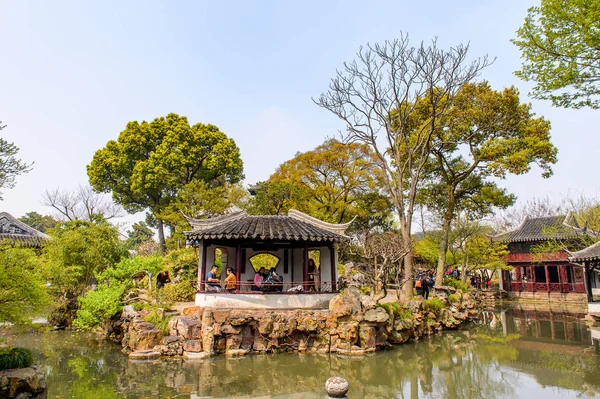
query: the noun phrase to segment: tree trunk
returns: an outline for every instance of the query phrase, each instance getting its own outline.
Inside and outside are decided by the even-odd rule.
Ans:
[[[157,224],[159,243],[159,249],[161,254],[164,254],[166,249],[165,245],[164,224],[162,220],[157,218]]]
[[[467,275],[468,257],[465,255],[462,266],[461,271],[461,282],[464,284],[466,284]]]
[[[443,282],[444,275],[446,270],[446,255],[448,248],[448,241],[450,229],[451,222],[451,218],[445,215],[442,227],[442,236],[440,242],[438,258],[438,262],[436,276],[435,286],[441,286]]]
[[[414,294],[413,269],[413,259],[414,261],[412,250],[404,258],[404,274],[405,280],[403,288],[404,294],[406,298],[411,298]]]

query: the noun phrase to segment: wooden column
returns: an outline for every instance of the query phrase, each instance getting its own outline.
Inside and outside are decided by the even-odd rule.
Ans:
[[[593,298],[591,284],[591,275],[590,271],[589,262],[584,262],[583,266],[583,270],[584,284],[586,294],[588,303],[593,302]]]
[[[331,274],[332,288],[332,292],[335,292],[337,288],[336,267],[336,247],[335,243],[331,243],[329,247],[330,249],[330,258]]]
[[[307,286],[308,281],[309,283],[308,272],[308,246],[306,242],[303,249],[303,286],[306,290]]]
[[[547,292],[550,292],[550,287],[549,274],[548,265],[544,265],[545,270],[546,282]]]
[[[206,273],[206,264],[207,248],[207,244],[206,240],[203,240],[202,245],[201,271],[200,282],[199,286],[201,291],[205,291],[205,285],[204,285]]]
[[[236,264],[235,268],[236,278],[236,291],[240,291],[241,287],[240,286],[241,268],[242,260],[242,252],[241,245],[237,243],[236,250]]]

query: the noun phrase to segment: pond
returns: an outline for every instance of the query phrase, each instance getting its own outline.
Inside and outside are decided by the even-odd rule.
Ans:
[[[482,323],[454,332],[448,332],[432,338],[402,345],[364,357],[344,357],[336,355],[311,355],[283,354],[228,358],[222,356],[202,361],[184,361],[180,359],[145,361],[130,361],[116,345],[96,340],[92,335],[67,332],[32,333],[4,335],[10,343],[32,349],[38,362],[48,374],[49,399],[68,398],[86,399],[123,398],[139,399],[146,398],[324,398],[324,381],[331,376],[342,376],[351,383],[349,398],[515,398],[520,397],[559,398],[600,397],[600,344],[592,338],[593,332],[577,318],[548,313],[507,310],[485,311]]]

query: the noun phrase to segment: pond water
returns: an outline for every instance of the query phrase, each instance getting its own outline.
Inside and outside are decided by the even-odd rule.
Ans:
[[[232,358],[218,357],[200,361],[173,359],[146,361],[130,361],[116,345],[96,340],[94,336],[69,332],[31,333],[16,334],[0,333],[12,344],[32,349],[38,362],[48,374],[49,399],[68,398],[86,399],[123,398],[139,399],[146,398],[324,398],[324,381],[331,376],[342,376],[350,382],[349,398],[563,398],[600,397],[600,345],[586,325],[576,318],[549,313],[496,310],[485,312],[482,323],[454,332],[447,332],[438,336],[402,345],[361,358],[326,355],[277,354]]]

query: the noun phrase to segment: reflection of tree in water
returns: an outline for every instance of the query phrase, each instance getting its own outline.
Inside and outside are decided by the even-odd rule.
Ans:
[[[48,373],[49,398],[115,398],[138,399],[151,397],[172,398],[176,397],[189,398],[191,393],[201,397],[266,397],[301,393],[303,398],[322,398],[324,381],[330,376],[341,375],[351,382],[351,398],[497,398],[514,397],[519,389],[519,371],[531,375],[542,385],[559,386],[579,391],[588,390],[600,383],[598,355],[589,350],[587,354],[566,356],[555,352],[523,348],[516,344],[524,342],[515,335],[502,336],[503,326],[498,315],[496,322],[400,346],[364,357],[345,357],[334,355],[304,355],[292,354],[260,355],[237,358],[218,357],[201,361],[190,362],[179,359],[168,359],[140,362],[130,362],[117,345],[97,342],[89,336],[64,332],[21,336],[14,343],[35,349],[35,353]]]

